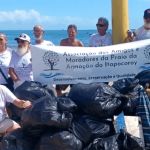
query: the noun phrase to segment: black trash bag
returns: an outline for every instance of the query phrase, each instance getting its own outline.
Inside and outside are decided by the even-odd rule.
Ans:
[[[93,83],[91,84],[76,84],[72,87],[68,97],[77,104],[78,108],[85,111],[86,113],[95,117],[102,118],[108,118],[113,117],[116,108],[120,106],[121,102],[119,99],[123,96],[122,95],[112,87],[106,84],[102,83]]]
[[[91,142],[96,138],[100,137],[103,138],[108,136],[110,132],[110,126],[108,124],[100,122],[101,121],[97,120],[98,119],[88,115],[86,116],[74,116],[74,118],[70,126],[69,127],[69,131],[70,131],[79,139],[85,144],[83,145],[87,145]]]
[[[94,140],[90,145],[89,143],[89,147],[88,145],[84,150],[120,150],[121,148],[117,142],[119,134],[116,134],[116,135],[108,137],[109,138],[103,138],[105,139],[98,138]]]
[[[103,139],[99,138],[94,140],[89,146],[84,149],[85,150],[143,150],[142,146],[143,147],[144,146],[141,140],[142,139],[140,139],[136,137],[134,137],[122,130],[120,134],[117,134],[113,136],[106,138]]]
[[[82,142],[78,139],[77,139],[75,135],[72,134],[68,131],[61,131],[54,133],[55,134],[49,133],[42,135],[39,145],[39,146],[38,150],[82,150]]]
[[[121,99],[121,104],[116,110],[115,116],[116,115],[117,115],[121,113],[123,110],[124,114],[124,115],[133,116],[135,116],[136,110],[136,104],[139,97],[139,92],[141,84],[140,86],[139,81],[140,80],[134,80],[128,89],[127,93],[124,95],[123,96]]]
[[[132,83],[134,80],[134,78],[122,78],[124,79],[120,79],[114,82],[112,86],[113,87],[122,94],[124,94],[128,93],[129,89],[132,84]]]
[[[55,96],[52,90],[49,89],[42,85],[41,83],[32,81],[25,81],[25,82],[15,89],[13,93],[14,93],[14,94],[17,98],[25,100],[29,100],[29,101],[33,102],[38,99],[44,96],[49,95],[54,96],[55,98]]]
[[[32,139],[25,135],[23,133],[22,129],[18,129],[16,130],[6,134],[3,138],[0,144],[0,149],[3,150],[15,150],[19,149],[17,150],[32,149],[33,147],[33,143],[34,143]]]
[[[67,98],[57,98],[58,106],[57,104],[59,111],[64,112],[64,111],[71,112],[75,112],[77,110],[77,106],[71,99]]]
[[[131,116],[135,116],[136,110],[136,102],[138,98],[137,99],[137,95],[136,97],[132,96],[127,96],[127,94],[124,98],[123,97],[121,101],[122,101],[120,108],[122,110],[119,112],[123,111],[124,113],[124,115]]]
[[[146,70],[144,71],[143,71],[139,73],[135,76],[135,79],[139,79],[140,86],[141,84],[144,88],[145,86],[145,84],[148,83],[150,84],[150,70]]]
[[[143,150],[142,146],[143,147],[144,147],[143,143],[140,138],[134,137],[133,139],[133,136],[132,136],[128,133],[123,130],[121,130],[121,131],[118,138],[118,143],[121,143],[122,149],[120,150]]]
[[[21,125],[23,128],[24,132],[30,136],[37,137],[39,137],[45,130],[52,129],[50,130],[57,129],[67,129],[67,128],[71,122],[73,117],[71,113],[67,112],[65,112],[61,113],[58,108],[56,98],[53,98],[49,95],[47,95],[35,101],[32,106],[28,109],[23,111],[22,117],[21,120]]]
[[[42,86],[42,84],[38,82],[30,81],[25,81],[25,82],[15,89],[14,92],[13,92],[16,97],[23,100],[30,100],[28,101],[33,102],[38,99],[46,95],[49,95],[54,96],[54,95],[53,91],[49,89],[44,86]],[[10,111],[11,109],[12,115],[11,119],[16,120],[21,119],[22,111],[25,109],[19,108],[13,104],[11,103],[10,103],[9,107]]]
[[[67,92],[68,93],[64,93],[58,96],[58,98],[68,98],[69,93]]]

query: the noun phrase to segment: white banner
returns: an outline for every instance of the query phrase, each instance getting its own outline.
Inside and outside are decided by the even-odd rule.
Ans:
[[[133,78],[138,73],[144,70],[150,69],[150,40],[142,40],[142,41],[127,43],[104,47],[75,47],[53,46],[35,46],[31,45],[31,50],[34,79],[36,81],[38,81],[44,84],[73,84],[81,82],[84,83],[100,82],[104,82],[115,81],[122,78]]]

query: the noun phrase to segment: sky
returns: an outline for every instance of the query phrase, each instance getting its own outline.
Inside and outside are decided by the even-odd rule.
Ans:
[[[111,0],[74,0],[76,1],[68,0],[27,0],[23,1],[19,0],[5,0],[0,3],[0,30],[32,30],[34,25],[41,24],[45,30],[62,30],[62,29],[66,30],[68,25],[71,24],[76,24],[78,28],[78,30],[81,30],[96,29],[95,23],[96,24],[99,17],[104,17],[108,19],[110,26],[109,24],[109,29],[112,29],[111,18],[112,18],[111,7]],[[136,29],[141,26],[143,25],[143,14],[145,9],[150,8],[150,0],[128,0],[129,16],[129,23],[130,29]]]

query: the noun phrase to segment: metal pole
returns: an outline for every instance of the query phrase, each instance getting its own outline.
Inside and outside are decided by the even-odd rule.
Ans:
[[[129,28],[129,24],[128,11],[128,0],[112,0],[112,28],[113,40],[113,44],[116,44],[123,43],[124,40],[127,35],[126,36],[126,32]]]

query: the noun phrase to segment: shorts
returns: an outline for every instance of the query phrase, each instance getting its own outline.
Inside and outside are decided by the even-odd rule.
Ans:
[[[6,133],[7,129],[16,124],[18,124],[16,122],[8,118],[7,118],[1,122],[0,123],[0,135],[2,133]]]

